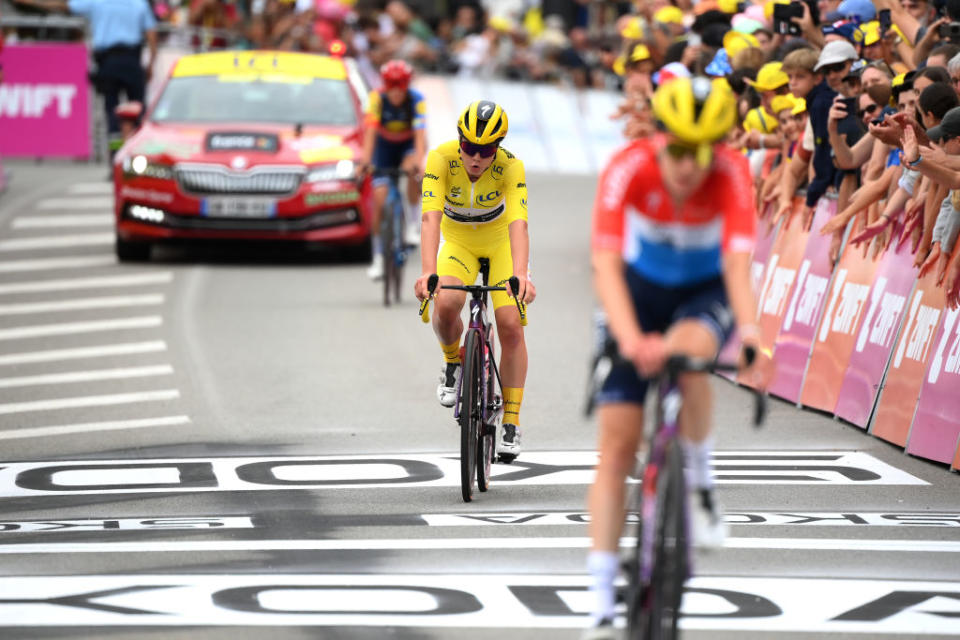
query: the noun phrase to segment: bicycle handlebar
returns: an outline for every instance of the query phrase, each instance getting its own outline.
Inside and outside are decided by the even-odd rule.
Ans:
[[[427,285],[429,295],[420,303],[419,314],[424,323],[429,323],[429,301],[433,297],[439,281],[437,274],[430,274]],[[469,285],[442,285],[440,289],[461,290],[476,295],[491,291],[507,291],[507,287],[499,286]],[[513,275],[508,282],[520,315],[521,326],[527,326],[526,305],[517,296],[519,292],[519,279]]]

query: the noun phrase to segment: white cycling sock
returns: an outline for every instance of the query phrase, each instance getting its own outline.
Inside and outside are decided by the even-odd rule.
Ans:
[[[372,253],[374,256],[383,254],[383,248],[382,239],[379,234],[374,234],[372,237]]]
[[[616,592],[614,584],[619,568],[619,557],[617,553],[608,551],[591,551],[588,555],[587,564],[588,570],[592,578],[592,585],[590,589],[595,598],[591,621],[595,624],[604,618],[613,618],[616,598]]]
[[[681,442],[684,454],[688,489],[712,489],[714,485],[711,463],[711,456],[713,449],[713,438],[709,437],[698,443],[693,442],[681,437]]]

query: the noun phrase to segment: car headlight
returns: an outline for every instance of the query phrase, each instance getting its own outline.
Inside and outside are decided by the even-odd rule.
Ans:
[[[171,166],[149,161],[146,156],[138,155],[131,158],[126,158],[123,163],[123,170],[126,175],[138,177],[142,176],[163,179],[173,179],[173,169]]]
[[[342,160],[334,164],[327,164],[312,168],[307,174],[305,181],[309,183],[336,180],[350,180],[355,178],[355,163],[350,160]]]

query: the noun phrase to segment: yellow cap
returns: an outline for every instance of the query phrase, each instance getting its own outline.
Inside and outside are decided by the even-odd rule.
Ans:
[[[633,49],[628,60],[632,63],[640,62],[645,60],[649,60],[651,56],[649,49],[645,44],[637,44]]]
[[[905,80],[906,73],[901,73],[893,78],[891,82],[891,87],[896,87],[903,84]]]
[[[508,17],[500,15],[496,15],[489,18],[488,25],[495,30],[502,33],[510,33],[513,29],[513,22]]]
[[[774,8],[774,4],[789,4],[791,0],[768,0],[764,5],[764,15],[766,20],[772,20]]]
[[[644,38],[644,32],[645,22],[643,18],[639,16],[635,16],[629,19],[621,30],[620,33],[621,37],[627,40],[639,40]]]
[[[791,93],[786,95],[779,95],[773,98],[771,102],[771,109],[774,116],[775,116],[784,110],[793,110],[796,105],[796,99]]]
[[[795,104],[791,112],[792,115],[797,115],[806,112],[806,102],[804,98],[795,98]]]
[[[731,61],[740,51],[750,47],[760,47],[760,43],[754,35],[739,32],[732,30],[725,33],[723,37],[723,47]]]
[[[870,21],[860,26],[859,30],[863,36],[861,41],[863,46],[870,46],[878,42],[881,36],[880,31],[880,25],[878,21]]]
[[[758,107],[750,110],[744,120],[743,126],[746,132],[755,131],[759,131],[763,133],[767,133],[776,130],[778,122],[774,117],[769,114],[762,107]]]
[[[720,11],[730,14],[736,14],[739,2],[738,0],[717,0],[717,4]]]
[[[782,68],[782,62],[771,62],[764,65],[758,72],[756,80],[746,79],[744,81],[751,85],[758,91],[769,91],[778,89],[789,82],[789,78]]]
[[[653,21],[668,24],[683,24],[683,13],[681,9],[672,5],[667,5],[656,11],[653,17]]]

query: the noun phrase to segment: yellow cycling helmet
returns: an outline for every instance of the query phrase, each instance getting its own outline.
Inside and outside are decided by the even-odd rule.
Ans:
[[[736,98],[725,78],[708,79],[704,77],[678,78],[661,85],[654,94],[652,101],[653,111],[661,127],[684,142],[693,145],[708,145],[723,139],[735,124],[737,112]]]
[[[458,122],[458,130],[461,136],[473,144],[484,145],[495,143],[500,140],[508,133],[508,118],[502,107],[496,103],[486,100],[479,100],[470,104],[462,114]]]

